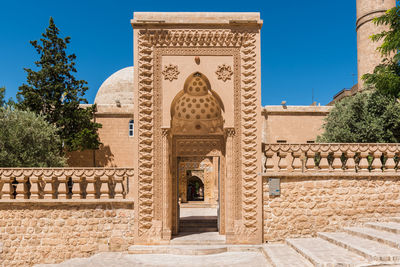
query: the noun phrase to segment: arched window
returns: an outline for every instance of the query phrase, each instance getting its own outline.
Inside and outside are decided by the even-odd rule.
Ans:
[[[130,120],[129,123],[129,136],[132,137],[134,136],[134,120]]]

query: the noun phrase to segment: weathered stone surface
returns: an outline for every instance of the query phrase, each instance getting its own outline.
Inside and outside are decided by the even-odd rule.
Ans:
[[[133,244],[133,204],[125,203],[117,203],[110,204],[98,202],[98,204],[80,202],[68,204],[64,203],[37,203],[11,204],[0,203],[0,261],[3,266],[30,266],[36,263],[58,263],[74,257],[88,257],[101,251],[117,251],[126,250],[129,245]],[[119,228],[124,229],[119,232],[114,230]]]
[[[326,232],[338,230],[343,227],[356,226],[367,221],[378,221],[384,218],[398,216],[400,212],[400,198],[398,194],[392,194],[393,190],[400,187],[400,178],[386,178],[382,185],[382,178],[357,176],[340,178],[341,175],[322,177],[290,177],[281,179],[281,195],[277,197],[269,197],[268,179],[264,178],[264,241],[281,241],[289,237],[299,237],[314,236],[318,232]],[[392,231],[400,231],[400,224],[392,223],[384,225],[395,227]]]

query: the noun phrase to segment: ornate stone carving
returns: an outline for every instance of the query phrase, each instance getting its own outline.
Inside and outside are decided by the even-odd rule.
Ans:
[[[209,156],[219,155],[221,151],[222,144],[222,140],[218,138],[212,139],[207,138],[205,139],[198,138],[196,139],[189,139],[183,138],[176,141],[176,154],[179,156],[196,156],[200,155]]]
[[[254,159],[258,154],[257,121],[258,112],[257,99],[256,69],[257,67],[256,40],[258,29],[233,30],[229,29],[198,29],[190,30],[186,29],[166,30],[144,29],[138,31],[138,75],[139,79],[138,106],[139,126],[138,192],[139,206],[137,215],[139,236],[145,235],[150,228],[155,217],[154,211],[156,204],[154,195],[159,185],[158,179],[162,175],[155,175],[158,164],[162,164],[160,161],[162,148],[157,140],[161,138],[161,116],[154,114],[160,114],[162,92],[160,88],[161,66],[161,55],[219,55],[223,54],[235,56],[234,69],[236,74],[234,78],[235,94],[235,122],[236,134],[234,138],[235,171],[235,194],[237,194],[237,201],[235,205],[235,218],[243,218],[244,227],[249,229],[245,232],[253,233],[257,230],[259,211],[257,204],[257,185],[257,165]],[[238,177],[243,177],[240,183]]]
[[[154,138],[154,119],[153,115],[154,105],[153,70],[153,44],[146,34],[139,34],[138,43],[138,55],[139,59],[138,74],[138,82],[139,86],[138,91],[138,136],[138,168],[137,172],[138,182],[138,189],[137,193],[138,205],[138,234],[141,238],[145,233],[151,234],[150,228],[152,230],[154,215],[154,190],[153,186],[154,172],[154,150],[153,146],[155,141]]]
[[[230,80],[233,73],[231,66],[224,64],[219,66],[218,67],[216,73],[219,80],[223,80],[225,82],[226,80]]]
[[[257,184],[257,167],[253,160],[257,157],[258,148],[257,135],[257,120],[258,112],[256,80],[257,67],[256,56],[256,33],[248,33],[248,34],[242,43],[241,52],[242,94],[241,108],[242,112],[241,124],[242,132],[242,180],[242,211],[243,223],[246,227],[248,232],[254,234],[257,230],[257,219],[259,207],[257,205],[257,186],[261,186]]]
[[[162,72],[163,75],[165,80],[173,81],[174,79],[178,79],[178,76],[180,72],[178,70],[178,66],[176,65],[169,64],[168,66],[164,66],[164,70]]]

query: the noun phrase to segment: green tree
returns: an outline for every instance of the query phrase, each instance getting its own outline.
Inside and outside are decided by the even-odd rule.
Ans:
[[[352,97],[348,97],[336,103],[332,110],[325,119],[325,124],[323,125],[324,133],[317,138],[317,142],[338,143],[396,143],[400,142],[400,103],[391,96],[386,95],[381,92],[373,90],[367,90]]]
[[[43,117],[29,111],[23,111],[15,109],[11,107],[0,107],[0,167],[60,167],[65,166],[66,161],[64,157],[60,156],[59,149],[61,142],[60,138],[57,133],[57,129],[54,125],[50,125]]]
[[[400,97],[400,55],[398,52],[400,49],[400,6],[387,11],[384,15],[374,19],[374,23],[378,26],[383,25],[387,26],[387,30],[372,36],[372,40],[376,42],[382,41],[382,45],[378,49],[383,58],[382,63],[375,67],[373,74],[365,74],[363,77],[367,86],[371,86],[383,93],[398,98]]]
[[[5,87],[0,87],[0,107],[6,106],[5,105],[6,103],[4,99],[5,97]]]
[[[75,65],[76,54],[66,54],[67,46],[70,42],[70,37],[60,38],[59,31],[52,18],[50,18],[49,25],[39,42],[35,41],[29,42],[33,45],[40,57],[35,63],[38,70],[26,69],[27,75],[27,83],[19,87],[19,91],[17,95],[18,102],[17,107],[23,110],[29,110],[45,117],[48,122],[56,126],[64,146],[61,151],[67,150],[71,151],[89,149],[97,149],[100,143],[97,131],[102,125],[92,121],[96,107],[93,105],[87,108],[82,108],[79,103],[88,103],[83,94],[88,90],[86,81],[76,79],[73,74],[77,72]]]

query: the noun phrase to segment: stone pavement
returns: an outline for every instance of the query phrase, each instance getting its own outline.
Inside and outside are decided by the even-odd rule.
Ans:
[[[249,245],[226,245],[224,237],[215,232],[182,235],[169,245],[157,246],[131,246],[127,253],[101,253],[85,259],[72,259],[60,264],[38,265],[39,266],[75,267],[86,266],[116,266],[120,267],[129,266],[247,266],[251,267],[266,266],[282,267],[335,266],[359,266],[383,266],[400,267],[400,218],[389,218],[382,222],[365,223],[362,227],[347,227],[338,232],[330,233],[318,233],[318,237],[296,238],[286,239],[285,243],[277,244]]]
[[[196,256],[179,255],[157,254],[134,254],[136,255],[117,253],[103,253],[97,254],[89,258],[82,258],[72,259],[60,264],[51,264],[35,265],[42,267],[85,267],[89,266],[98,267],[131,267],[135,266],[158,267],[185,267],[208,266],[230,266],[234,267],[255,266],[263,267],[264,266],[269,266],[264,256],[259,252],[228,252],[219,254]]]

